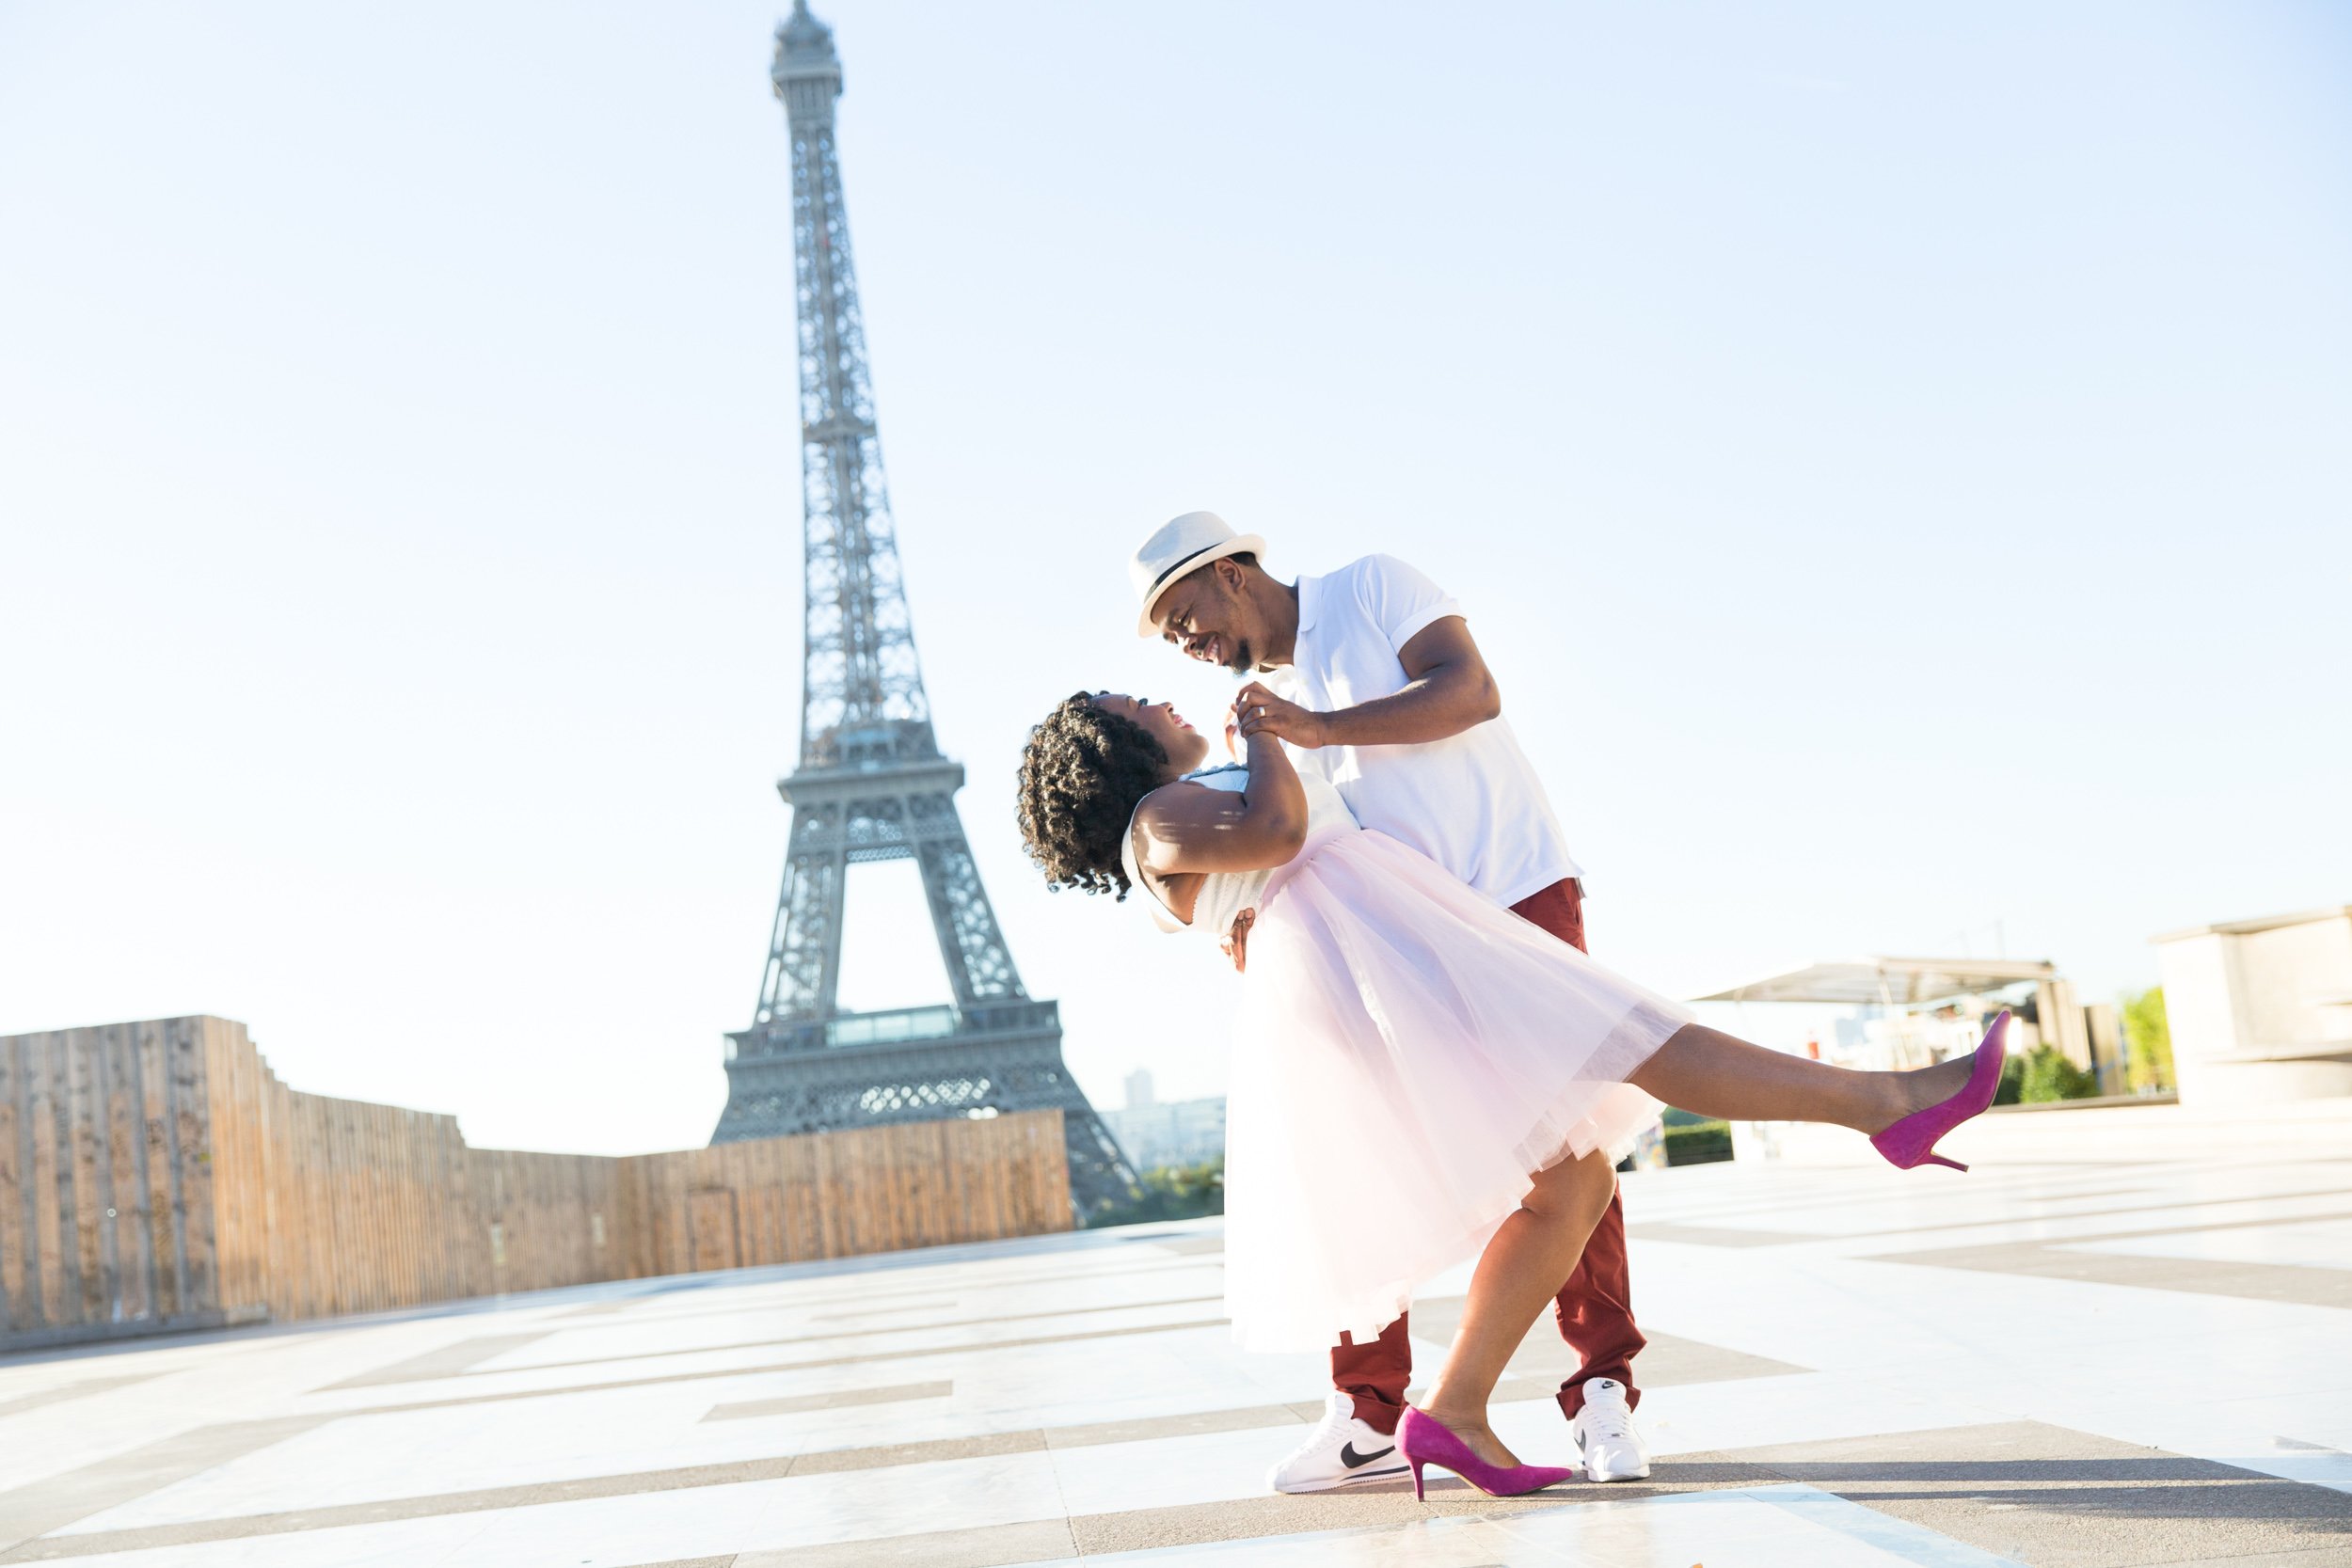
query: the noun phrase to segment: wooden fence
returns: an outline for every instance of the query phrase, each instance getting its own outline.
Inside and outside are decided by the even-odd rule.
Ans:
[[[620,1159],[470,1148],[451,1117],[294,1092],[277,1080],[238,1022],[193,1017],[0,1038],[0,1351],[112,1335],[411,1307],[442,1300],[628,1277],[792,1261],[1069,1228],[1068,1168],[1059,1111],[896,1125]]]

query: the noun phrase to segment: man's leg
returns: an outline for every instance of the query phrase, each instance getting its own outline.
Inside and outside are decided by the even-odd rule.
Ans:
[[[1556,1298],[1555,1315],[1562,1337],[1579,1354],[1582,1366],[1562,1386],[1558,1398],[1565,1415],[1573,1419],[1584,1402],[1584,1383],[1595,1378],[1613,1379],[1625,1386],[1629,1408],[1638,1404],[1640,1394],[1633,1383],[1631,1362],[1645,1342],[1633,1319],[1621,1198],[1613,1196],[1610,1205],[1590,1238],[1577,1266]],[[1572,878],[1551,885],[1514,906],[1514,911],[1582,952],[1586,947],[1580,884]]]
[[[1392,1435],[1402,1416],[1405,1393],[1411,1375],[1411,1354],[1408,1333],[1408,1315],[1402,1315],[1373,1339],[1359,1344],[1343,1333],[1341,1344],[1330,1352],[1333,1387],[1353,1398],[1355,1416],[1380,1433]]]
[[[1573,1419],[1584,1402],[1584,1384],[1594,1378],[1613,1379],[1625,1386],[1629,1408],[1638,1405],[1640,1395],[1632,1381],[1632,1360],[1646,1342],[1636,1325],[1630,1306],[1625,1227],[1621,1200],[1615,1195],[1587,1242],[1577,1267],[1557,1297],[1555,1314],[1562,1338],[1578,1353],[1582,1365],[1563,1386],[1557,1397],[1565,1415]]]
[[[1311,1493],[1406,1476],[1408,1466],[1398,1450],[1395,1433],[1404,1410],[1404,1394],[1410,1377],[1411,1356],[1406,1319],[1402,1315],[1377,1337],[1359,1344],[1346,1335],[1330,1354],[1334,1388],[1324,1416],[1291,1452],[1272,1467],[1266,1481],[1277,1493]]]

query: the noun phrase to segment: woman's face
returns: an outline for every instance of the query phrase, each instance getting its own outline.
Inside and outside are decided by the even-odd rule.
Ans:
[[[1146,699],[1104,691],[1092,699],[1096,705],[1136,722],[1158,741],[1177,768],[1188,772],[1200,767],[1209,754],[1209,741],[1175,712],[1171,703],[1151,703]]]

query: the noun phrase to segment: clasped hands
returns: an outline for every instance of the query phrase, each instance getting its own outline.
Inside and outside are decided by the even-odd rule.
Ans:
[[[1327,716],[1281,697],[1261,682],[1251,681],[1241,689],[1228,711],[1226,728],[1229,745],[1237,750],[1239,743],[1259,733],[1270,733],[1286,743],[1303,749],[1317,749],[1327,743]]]

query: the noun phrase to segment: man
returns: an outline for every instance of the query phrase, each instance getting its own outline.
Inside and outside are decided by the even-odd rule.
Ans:
[[[1199,511],[1173,519],[1144,543],[1130,566],[1142,604],[1138,631],[1251,679],[1236,697],[1237,713],[1261,715],[1308,768],[1332,782],[1360,822],[1419,849],[1477,889],[1578,949],[1584,946],[1580,875],[1543,790],[1502,715],[1501,694],[1457,605],[1419,571],[1389,556],[1369,556],[1327,575],[1281,584],[1259,565],[1263,538],[1236,534],[1216,515]],[[1582,1364],[1557,1395],[1592,1480],[1644,1479],[1649,1464],[1632,1422],[1631,1360],[1645,1343],[1631,1318],[1622,1207],[1614,1196],[1557,1300],[1557,1324]],[[1402,1474],[1393,1438],[1412,1370],[1407,1314],[1362,1345],[1344,1336],[1330,1356],[1334,1387],[1323,1422],[1268,1475],[1275,1491],[1311,1492]],[[1237,969],[1247,961],[1247,912],[1228,940]]]

